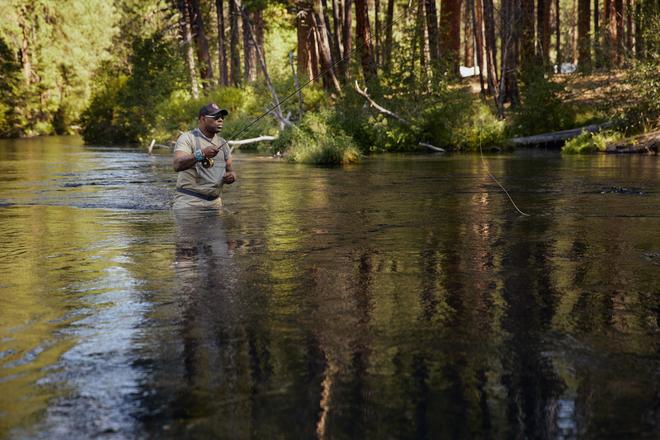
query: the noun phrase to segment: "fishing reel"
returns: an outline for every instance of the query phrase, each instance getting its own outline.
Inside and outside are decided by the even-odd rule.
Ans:
[[[205,157],[201,162],[202,166],[205,168],[210,168],[214,166],[214,160],[211,158],[207,158]]]

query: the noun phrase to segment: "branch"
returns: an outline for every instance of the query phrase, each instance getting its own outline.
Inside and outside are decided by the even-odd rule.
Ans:
[[[371,107],[375,108],[377,110],[382,114],[398,121],[407,127],[407,128],[412,129],[412,124],[403,118],[391,111],[386,109],[378,104],[367,94],[366,90],[361,90],[357,81],[355,82],[356,91],[368,101]],[[425,147],[436,152],[445,152],[445,150],[441,148],[428,143],[423,142],[419,142],[418,145]]]
[[[364,97],[369,103],[371,107],[375,108],[378,111],[386,116],[396,120],[410,128],[412,125],[407,120],[377,104],[367,93],[366,88],[363,92],[360,88],[358,83],[356,79],[355,84],[357,93]]]

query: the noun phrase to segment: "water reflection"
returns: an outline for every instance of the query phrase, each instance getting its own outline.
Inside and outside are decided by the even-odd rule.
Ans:
[[[15,438],[113,437],[204,438],[290,437],[315,438],[652,438],[657,434],[658,406],[657,354],[659,281],[654,256],[658,251],[658,162],[637,158],[566,158],[539,154],[489,157],[489,168],[532,216],[520,218],[484,173],[482,161],[472,156],[375,158],[353,169],[323,169],[298,166],[237,154],[242,180],[226,194],[226,211],[173,214],[168,208],[171,174],[168,156],[148,157],[142,153],[57,144],[26,147],[34,159],[21,164],[14,149],[0,149],[0,168],[13,178],[0,185],[0,231],[6,239],[0,265],[0,436]],[[603,193],[599,189],[610,186],[643,187],[643,195]],[[60,147],[73,157],[60,162]],[[105,209],[78,209],[74,206],[101,206]],[[99,166],[94,177],[87,166]]]

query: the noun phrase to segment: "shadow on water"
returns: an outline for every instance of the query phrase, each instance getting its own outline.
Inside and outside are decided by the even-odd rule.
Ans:
[[[478,156],[372,157],[359,166],[340,169],[297,166],[244,154],[235,156],[240,180],[225,192],[226,210],[177,214],[168,208],[174,179],[168,155],[150,157],[139,150],[83,147],[74,141],[56,140],[0,145],[0,232],[4,238],[0,273],[0,437],[15,438],[274,438],[656,438],[658,427],[658,331],[660,304],[656,254],[660,254],[657,158],[566,158],[546,153],[488,156],[489,167],[531,217],[520,217],[486,174]],[[639,188],[635,194],[606,191],[602,188]]]

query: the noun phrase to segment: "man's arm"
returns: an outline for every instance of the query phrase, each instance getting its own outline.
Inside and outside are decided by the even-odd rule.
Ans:
[[[174,170],[178,172],[186,170],[192,167],[197,163],[196,159],[193,154],[187,152],[179,149],[175,149],[173,160],[173,166]],[[218,153],[219,149],[211,146],[201,149],[204,156],[208,158],[215,157]]]
[[[234,183],[237,177],[232,165],[233,162],[231,158],[230,158],[226,160],[226,173],[224,177],[223,178],[223,182],[226,184],[230,184]]]
[[[183,171],[192,167],[196,164],[196,160],[194,156],[181,150],[177,150],[174,154],[173,163],[173,167],[176,172]]]

